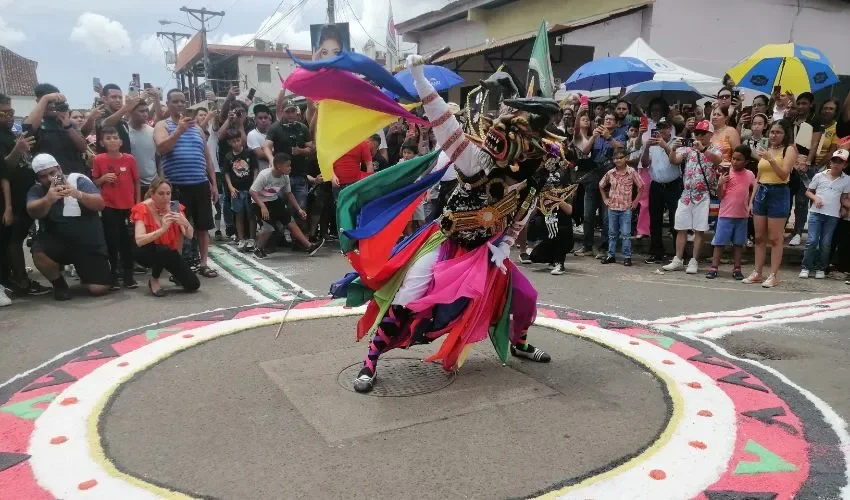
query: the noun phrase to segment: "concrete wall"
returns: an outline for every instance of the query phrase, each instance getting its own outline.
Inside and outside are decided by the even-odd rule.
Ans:
[[[468,21],[464,19],[449,23],[440,27],[428,31],[427,36],[420,37],[419,46],[419,53],[426,54],[432,52],[444,46],[449,46],[453,50],[460,50],[479,45],[484,43],[487,38],[486,27],[481,21]]]
[[[256,89],[256,97],[266,102],[274,101],[280,92],[281,86],[277,73],[276,65],[281,75],[285,80],[289,74],[294,71],[296,67],[294,63],[289,58],[249,56],[238,56],[238,67],[240,82],[247,76],[248,86]],[[257,64],[269,64],[271,69],[271,82],[259,82],[257,71]]]
[[[10,96],[11,102],[11,106],[15,111],[15,116],[25,118],[32,112],[36,104],[36,100],[34,96]]]
[[[824,51],[840,74],[850,74],[850,55],[847,30],[850,25],[850,3],[839,0],[800,0],[802,8],[798,16],[796,0],[661,0],[657,0],[652,8],[651,32],[647,42],[663,56],[687,68],[707,74],[720,77],[733,65],[765,44],[788,42],[793,27],[793,42],[814,46]],[[699,31],[682,28],[688,26],[696,26],[699,21],[706,28]]]

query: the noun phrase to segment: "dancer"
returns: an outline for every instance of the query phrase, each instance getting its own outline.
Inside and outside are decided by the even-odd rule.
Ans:
[[[537,98],[504,100],[503,110],[514,108],[492,121],[482,117],[478,134],[466,137],[458,122],[424,75],[422,56],[409,56],[408,63],[438,144],[456,167],[459,184],[447,202],[441,217],[401,242],[377,272],[365,272],[363,262],[371,257],[368,245],[346,254],[358,272],[335,284],[337,296],[347,295],[349,305],[356,305],[353,296],[371,296],[366,313],[358,324],[358,339],[373,333],[367,355],[353,387],[363,394],[374,388],[379,356],[392,349],[430,342],[447,335],[439,351],[425,361],[441,360],[446,371],[461,366],[473,345],[489,336],[504,363],[509,354],[538,362],[550,362],[550,355],[528,343],[527,332],[536,316],[536,290],[509,259],[510,250],[534,209],[538,188],[549,174],[542,166],[549,143],[543,137],[545,128],[559,108],[554,100]],[[356,220],[349,210],[355,197],[390,175],[399,175],[426,162],[434,162],[437,151],[390,168],[341,192],[338,219],[347,237],[357,239],[361,227],[349,229],[346,221]],[[442,169],[426,174],[405,190],[419,196],[442,178]],[[362,216],[371,207],[377,218],[387,212],[379,204],[401,203],[393,192],[364,206]],[[366,217],[355,217],[363,225]]]

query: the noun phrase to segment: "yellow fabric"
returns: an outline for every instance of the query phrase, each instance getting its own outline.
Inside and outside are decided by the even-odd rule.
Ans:
[[[783,92],[790,91],[796,96],[804,92],[812,92],[808,74],[801,60],[796,57],[794,44],[788,43],[786,44],[770,44],[764,46],[729,70],[727,72],[734,81],[740,82],[747,73],[757,64],[764,59],[785,58],[785,63],[778,80],[773,84],[781,87]]]
[[[824,164],[827,159],[826,156],[830,151],[831,148],[838,145],[837,128],[837,122],[825,128],[820,141],[816,155],[815,164],[819,166]]]
[[[759,173],[758,181],[760,184],[777,185],[787,184],[789,182],[790,178],[783,180],[778,177],[770,164],[767,160],[761,159],[758,164],[758,175]],[[784,159],[785,147],[778,154],[774,154],[777,162],[780,166],[783,164]],[[771,150],[772,155],[775,150]]]
[[[356,146],[381,129],[398,120],[398,116],[375,111],[340,101],[327,99],[319,102],[316,129],[316,145],[317,155],[322,176],[326,181],[333,177],[333,166],[336,161]],[[403,106],[409,111],[420,105],[420,102]]]

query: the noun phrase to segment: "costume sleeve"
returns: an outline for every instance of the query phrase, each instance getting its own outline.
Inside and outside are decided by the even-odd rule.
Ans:
[[[478,146],[474,144],[465,136],[459,123],[451,113],[446,103],[439,95],[424,75],[424,65],[417,65],[411,67],[415,87],[421,98],[425,112],[430,121],[438,146],[442,148],[461,172],[468,177],[477,173],[481,168],[477,163],[475,158],[480,150]]]

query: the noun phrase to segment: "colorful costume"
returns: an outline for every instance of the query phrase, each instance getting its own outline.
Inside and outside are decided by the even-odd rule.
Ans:
[[[542,163],[547,153],[542,135],[551,115],[558,110],[555,100],[535,98],[504,101],[513,111],[485,124],[482,144],[467,137],[445,103],[424,76],[420,57],[411,57],[415,84],[439,145],[456,168],[459,182],[439,219],[393,247],[418,200],[442,177],[443,169],[433,170],[439,151],[387,169],[343,190],[339,199],[338,218],[344,249],[356,272],[334,285],[335,296],[346,296],[348,305],[355,306],[368,302],[367,311],[358,323],[357,338],[373,334],[364,364],[354,385],[357,392],[368,392],[373,388],[379,356],[390,350],[433,341],[446,335],[440,350],[425,361],[441,361],[445,370],[453,370],[463,364],[473,344],[489,337],[504,363],[509,354],[541,362],[551,361],[549,355],[527,343],[527,331],[536,317],[536,290],[509,259],[510,249],[535,207],[538,188],[549,175]],[[405,186],[388,193],[380,187],[387,186]],[[349,247],[346,238],[358,243]]]

